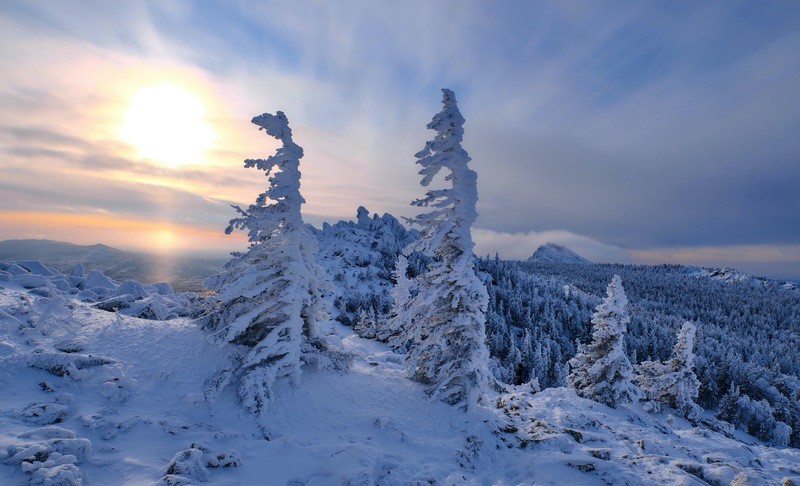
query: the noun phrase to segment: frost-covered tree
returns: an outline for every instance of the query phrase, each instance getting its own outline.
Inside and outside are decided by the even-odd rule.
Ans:
[[[716,417],[726,421],[762,440],[776,446],[784,446],[788,444],[792,433],[792,428],[787,424],[774,418],[774,411],[766,400],[753,400],[746,394],[741,393],[739,387],[731,383],[727,392],[720,401]]]
[[[671,374],[672,382],[667,390],[668,404],[688,417],[694,417],[701,410],[696,403],[699,392],[700,383],[694,371],[694,347],[696,332],[696,327],[692,322],[686,321],[679,332],[671,359],[667,361],[666,365]]]
[[[370,308],[369,311],[363,310],[360,312],[358,320],[352,329],[358,336],[363,338],[372,339],[376,337],[377,317],[374,308]]]
[[[580,345],[577,355],[569,361],[571,372],[567,377],[567,382],[574,387],[579,395],[614,407],[620,403],[632,401],[638,394],[632,382],[633,368],[625,351],[625,335],[630,319],[626,309],[627,299],[619,276],[615,274],[607,289],[607,297],[597,308],[591,319],[593,327],[592,342],[587,345]]]
[[[433,208],[408,221],[421,227],[419,238],[404,253],[420,252],[432,258],[427,271],[417,277],[414,286],[416,293],[398,298],[399,305],[396,311],[395,327],[402,329],[407,356],[406,363],[409,378],[424,384],[430,396],[465,409],[477,401],[489,379],[488,364],[488,351],[485,344],[485,316],[488,299],[486,288],[476,275],[473,259],[473,244],[470,229],[477,216],[477,174],[466,165],[471,159],[461,145],[465,120],[458,109],[454,93],[443,88],[443,108],[426,127],[436,131],[436,135],[416,156],[420,165],[421,185],[426,188],[442,170],[446,171],[444,188],[427,190],[425,197],[412,202],[413,206]]]
[[[250,244],[246,252],[233,254],[223,273],[206,280],[206,287],[216,290],[215,305],[202,321],[203,327],[211,332],[215,340],[243,345],[249,348],[238,371],[242,373],[239,391],[244,406],[256,414],[263,414],[272,396],[272,384],[279,378],[288,377],[295,385],[299,384],[304,349],[309,348],[308,340],[317,337],[317,320],[324,312],[322,294],[324,287],[321,268],[315,263],[316,241],[302,221],[301,206],[305,201],[300,193],[299,159],[303,156],[303,149],[293,141],[287,118],[282,111],[274,115],[266,113],[253,118],[252,122],[283,144],[275,153],[266,159],[246,159],[243,166],[265,171],[270,186],[246,209],[234,206],[240,217],[231,220],[225,232],[229,234],[235,229],[247,231]],[[231,378],[230,374],[215,381],[217,387],[224,386]]]
[[[414,293],[416,293],[415,280],[408,278],[409,264],[407,257],[401,253],[397,257],[395,268],[392,274],[394,282],[392,289],[393,312],[390,318],[383,320],[381,324],[377,327],[376,336],[380,340],[389,342],[394,348],[400,348],[404,346],[405,335],[403,326],[408,322],[416,319],[409,313],[413,310],[409,305],[409,300]],[[405,311],[402,317],[398,317],[397,313],[401,311]]]
[[[644,394],[646,410],[655,411],[660,411],[662,404],[678,410],[684,417],[695,418],[701,409],[696,403],[699,391],[699,381],[693,369],[694,365],[694,345],[696,330],[695,324],[687,321],[683,325],[680,331],[670,359],[664,363],[657,361],[645,361],[636,367],[637,371],[635,380]]]

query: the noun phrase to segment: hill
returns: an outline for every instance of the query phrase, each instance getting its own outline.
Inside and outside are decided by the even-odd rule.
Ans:
[[[569,249],[560,245],[553,243],[547,243],[538,248],[528,260],[535,263],[567,263],[588,264],[592,262],[581,256]]]

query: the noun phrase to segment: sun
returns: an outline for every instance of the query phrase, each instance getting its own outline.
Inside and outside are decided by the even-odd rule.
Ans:
[[[205,108],[199,99],[189,91],[171,84],[159,84],[140,88],[133,96],[129,106],[124,113],[124,121],[119,131],[120,138],[137,149],[140,157],[154,160],[162,164],[173,167],[190,163],[202,163],[205,151],[211,147],[215,137],[214,131],[204,120]]]
[[[176,247],[178,242],[178,237],[175,233],[168,229],[160,229],[150,234],[150,239],[154,249],[161,251],[164,251],[172,249]]]

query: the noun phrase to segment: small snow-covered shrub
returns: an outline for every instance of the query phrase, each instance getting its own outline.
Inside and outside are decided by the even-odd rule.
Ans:
[[[220,467],[224,468],[229,467],[237,467],[241,465],[241,459],[237,451],[228,451],[223,453],[209,454],[207,461],[207,467],[212,468],[216,468]]]
[[[83,486],[84,482],[82,473],[78,467],[71,463],[57,464],[45,467],[41,467],[33,471],[29,479],[29,486]]]
[[[41,369],[58,376],[69,376],[78,381],[81,377],[80,372],[86,369],[115,363],[113,359],[93,355],[73,353],[64,353],[50,352],[39,349],[27,357],[27,365],[32,368]]]
[[[76,463],[83,463],[91,452],[91,443],[88,439],[82,438],[67,438],[59,437],[35,442],[9,445],[2,448],[3,462],[6,464],[11,464],[20,465],[24,462],[32,463],[35,461],[43,462],[47,460],[56,452],[60,456],[74,456]]]
[[[164,474],[160,481],[164,484],[190,484],[195,481],[204,482],[208,481],[209,474],[206,468],[202,450],[195,448],[190,448],[177,453],[170,462],[164,472]],[[191,481],[188,483],[180,483],[186,480]]]
[[[101,387],[101,394],[113,403],[120,403],[129,397],[131,393],[131,389],[133,385],[133,381],[124,376],[115,376],[104,382]]]
[[[52,403],[37,403],[27,407],[20,412],[20,415],[26,422],[37,425],[48,425],[62,422],[69,413],[69,407],[65,405]]]
[[[334,346],[326,341],[317,338],[307,340],[303,345],[303,362],[316,368],[331,371],[344,371],[350,368],[354,358],[352,354]]]

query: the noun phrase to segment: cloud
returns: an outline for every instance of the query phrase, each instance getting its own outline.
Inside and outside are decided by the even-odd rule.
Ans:
[[[169,185],[195,197],[174,194],[183,216],[197,202],[197,221],[226,223],[224,201],[246,204],[263,188],[264,179],[241,168],[241,158],[266,156],[275,146],[248,123],[252,114],[284,109],[306,154],[301,164],[308,220],[348,218],[359,204],[376,211],[411,216],[409,201],[421,195],[413,155],[432,134],[424,126],[440,107],[440,86],[454,88],[467,121],[465,143],[479,176],[479,227],[495,235],[493,244],[521,258],[534,251],[538,236],[557,229],[608,245],[584,243],[583,252],[597,251],[595,259],[623,259],[626,249],[800,243],[800,204],[793,181],[800,180],[800,142],[799,33],[800,8],[788,2],[754,5],[712,1],[676,7],[657,3],[522,2],[414,1],[377,6],[369,2],[256,2],[226,3],[8,2],[0,6],[0,71],[0,137],[3,174],[15,174],[37,197],[13,193],[0,209],[32,201],[43,211],[67,195],[70,207],[81,207],[78,195],[105,182],[120,192],[116,202],[100,188],[82,205],[146,217],[164,214],[160,204],[139,203],[148,197],[167,203],[154,186]],[[168,79],[188,86],[203,99],[219,138],[205,166],[174,172],[137,158],[128,147],[113,145],[119,116],[134,88]],[[24,175],[20,170],[46,164]]]
[[[638,262],[652,264],[667,262],[693,265],[717,267],[734,267],[753,274],[767,277],[788,279],[795,278],[800,274],[800,245],[783,245],[764,244],[760,245],[740,245],[717,247],[687,247],[636,249],[630,251],[631,256]]]
[[[241,234],[225,235],[222,230],[205,225],[154,221],[150,219],[124,218],[114,215],[91,213],[84,211],[78,213],[22,211],[0,211],[0,218],[8,224],[0,227],[0,239],[24,239],[31,238],[42,239],[65,240],[80,244],[94,244],[100,241],[120,249],[142,250],[161,253],[207,253],[211,251],[223,256],[226,251],[241,250],[247,247],[246,237]],[[77,227],[83,231],[75,233]]]
[[[605,244],[589,237],[562,230],[556,230],[540,232],[513,233],[501,232],[478,228],[474,228],[472,232],[475,243],[475,254],[480,255],[499,253],[501,258],[512,259],[528,259],[538,247],[547,243],[555,243],[568,248],[591,261],[599,263],[632,263],[632,259],[626,250],[615,246]]]

